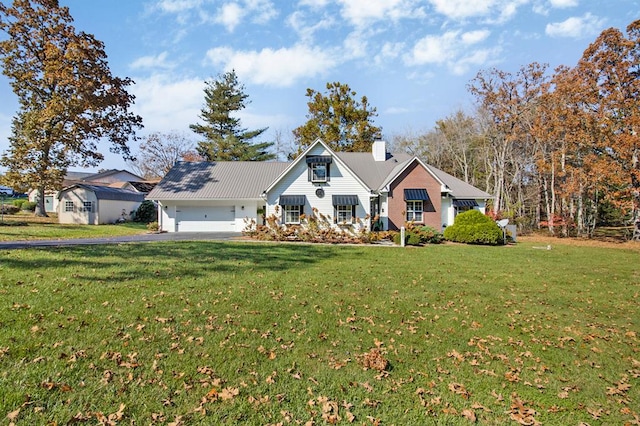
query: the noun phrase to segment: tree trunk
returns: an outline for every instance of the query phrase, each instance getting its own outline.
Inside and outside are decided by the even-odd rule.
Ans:
[[[36,201],[35,212],[35,216],[42,217],[48,217],[45,207],[45,199],[44,195],[45,191],[44,185],[36,189],[36,196],[35,203]]]

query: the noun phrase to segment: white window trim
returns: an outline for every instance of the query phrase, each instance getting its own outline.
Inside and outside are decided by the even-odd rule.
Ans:
[[[406,200],[406,221],[408,222],[423,223],[424,217],[424,201],[418,200]],[[417,209],[418,204],[420,207],[420,209]],[[417,217],[419,214],[419,220]]]
[[[353,212],[353,206],[349,205],[337,205],[335,206],[336,210],[336,220],[337,224],[353,224],[354,219]],[[340,216],[342,212],[348,215],[349,219],[350,220],[342,220]]]
[[[64,210],[66,212],[74,212],[75,210],[75,205],[73,201],[65,201]]]
[[[295,205],[289,205],[285,206],[282,206],[283,210],[283,222],[288,225],[291,224],[300,224],[301,222],[302,209],[301,207],[303,206]],[[297,221],[288,221],[289,217],[288,216],[293,213],[297,213],[298,219]]]
[[[328,174],[329,168],[327,164],[325,163],[312,163],[310,164],[311,172],[311,181],[314,182],[327,182],[328,180]],[[316,178],[316,170],[320,167],[324,168],[324,178]]]

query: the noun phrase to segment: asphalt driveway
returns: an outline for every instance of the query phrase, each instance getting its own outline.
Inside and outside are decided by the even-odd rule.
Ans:
[[[114,244],[163,241],[203,241],[210,240],[225,241],[239,239],[242,235],[241,233],[221,232],[185,232],[183,233],[169,233],[147,234],[100,238],[65,239],[51,240],[31,240],[4,242],[0,242],[0,249],[19,249],[35,247],[51,247],[81,245]]]

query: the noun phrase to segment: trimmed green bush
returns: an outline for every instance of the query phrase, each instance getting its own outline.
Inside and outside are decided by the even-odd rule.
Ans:
[[[22,210],[29,211],[34,211],[36,207],[37,203],[35,202],[26,201],[22,203],[21,208]]]
[[[157,209],[154,203],[149,200],[144,200],[140,205],[136,211],[134,215],[134,221],[139,222],[145,223],[149,223],[157,220]]]
[[[449,241],[472,244],[496,245],[504,243],[503,238],[503,233],[499,226],[489,217],[476,210],[470,210],[456,216],[454,224],[446,228],[444,232],[444,238]]]
[[[23,203],[28,201],[28,199],[16,199],[12,201],[12,204],[20,209],[21,209]]]
[[[437,231],[433,228],[426,226],[416,226],[412,224],[407,224],[405,228],[405,245],[415,245],[434,244],[438,244],[442,242],[443,238],[442,234]],[[400,245],[401,241],[400,232],[396,232],[393,236],[394,243]]]

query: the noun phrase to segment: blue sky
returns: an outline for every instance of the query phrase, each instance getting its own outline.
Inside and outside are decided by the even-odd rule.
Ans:
[[[105,44],[111,70],[114,75],[131,77],[137,83],[129,89],[137,97],[134,111],[143,117],[145,128],[141,133],[178,131],[194,141],[198,140],[188,126],[199,121],[198,115],[204,100],[204,82],[234,68],[252,103],[238,115],[246,128],[269,127],[264,140],[274,140],[276,133],[289,142],[291,130],[307,121],[306,88],[324,92],[326,83],[338,81],[349,85],[361,98],[364,94],[379,113],[374,123],[382,127],[385,139],[390,140],[393,135],[423,132],[434,127],[436,121],[460,109],[472,110],[473,100],[466,87],[479,70],[495,67],[512,72],[531,62],[574,66],[584,50],[605,28],[614,27],[622,29],[640,17],[640,0],[206,0],[59,0],[60,5],[69,7],[76,29],[93,34]],[[0,76],[0,151],[7,150],[11,119],[17,108],[17,102],[6,78]],[[106,142],[101,149],[107,156],[99,168],[128,168],[120,157],[109,154]]]

